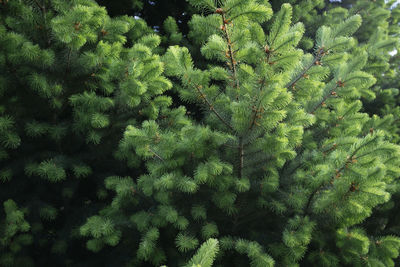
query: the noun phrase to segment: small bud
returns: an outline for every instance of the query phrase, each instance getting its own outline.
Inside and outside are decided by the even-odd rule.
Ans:
[[[322,65],[320,61],[317,60],[315,63],[315,65]]]
[[[225,53],[225,57],[228,58],[230,58],[229,52],[227,50]]]
[[[350,190],[352,192],[356,191],[358,189],[358,185],[357,187],[354,182],[351,184],[349,191]]]
[[[375,129],[371,128],[369,130],[371,134],[375,131],[373,130]]]
[[[78,31],[79,30],[81,25],[80,22],[76,22],[74,25],[75,30]]]
[[[338,82],[337,80],[337,85],[340,87],[344,87],[345,83],[344,85],[344,81],[343,83],[340,79]]]
[[[217,8],[215,11],[215,13],[220,14],[222,15],[224,12],[222,8]]]
[[[338,94],[334,91],[332,92],[331,93],[332,96],[336,96]]]

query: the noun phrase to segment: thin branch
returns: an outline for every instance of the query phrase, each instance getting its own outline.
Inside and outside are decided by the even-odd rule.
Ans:
[[[362,147],[364,147],[373,141],[371,139],[370,141],[354,150],[350,156],[348,156],[348,158],[343,166],[341,166],[341,168],[336,171],[337,174],[341,173],[347,166],[348,164],[352,162],[352,159]],[[304,214],[307,215],[309,214],[309,209],[312,201],[315,195],[324,185],[325,184],[322,184],[314,190],[310,195],[309,197],[306,205]],[[333,176],[330,181],[332,183],[336,176]]]
[[[336,83],[336,84],[330,91],[329,89],[329,93],[325,95],[321,102],[316,105],[311,111],[310,113],[313,114],[320,106],[324,104],[327,99],[331,96],[334,91],[338,86],[338,83]]]
[[[316,193],[322,188],[324,184],[322,184],[314,190],[310,195],[307,201],[307,205],[306,203],[304,214],[307,215],[310,213],[309,209],[313,199]],[[338,173],[339,173],[344,170],[345,166],[346,167],[347,162],[346,160],[346,164],[341,167],[337,172]],[[333,180],[335,176],[331,178],[331,182]]]
[[[234,59],[234,52],[229,34],[227,27],[228,22],[227,21],[224,13],[221,14],[223,24],[222,28],[224,32],[228,45],[228,51],[231,67],[233,74],[233,78],[236,89],[239,90],[239,82],[237,78],[236,63],[236,62]]]
[[[151,148],[149,146],[149,149],[154,155],[156,157],[162,161],[165,162],[165,160],[157,153]]]
[[[254,112],[254,117],[253,115],[252,121],[249,127],[249,130],[250,132],[255,124],[255,122],[258,112],[259,109],[261,104],[261,99],[259,99],[259,102],[257,106],[256,110],[252,111]],[[261,83],[261,85],[259,90],[259,94],[260,96],[263,86],[264,88],[265,82],[265,77],[264,77]]]
[[[202,98],[203,98],[205,102],[208,106],[209,108],[220,120],[222,122],[230,129],[234,131],[234,129],[229,123],[224,120],[220,114],[216,111],[214,107],[203,92],[202,91],[200,87],[201,86],[195,86],[195,87],[199,93],[201,97]]]
[[[37,1],[39,0],[34,0],[35,4],[40,8],[43,13],[45,10],[44,6],[41,6],[39,2]]]
[[[296,84],[296,82],[300,80],[307,72],[315,63],[321,59],[324,54],[324,51],[321,49],[319,49],[318,53],[314,58],[312,62],[294,79],[285,86],[286,88],[290,88]]]

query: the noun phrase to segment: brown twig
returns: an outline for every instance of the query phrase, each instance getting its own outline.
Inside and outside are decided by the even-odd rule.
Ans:
[[[223,24],[222,29],[224,33],[228,46],[228,54],[230,61],[230,65],[233,75],[234,85],[238,91],[239,89],[239,82],[237,78],[237,74],[236,67],[237,62],[234,59],[234,51],[232,45],[232,44],[229,33],[227,27],[228,23],[227,21],[224,13],[221,14]]]

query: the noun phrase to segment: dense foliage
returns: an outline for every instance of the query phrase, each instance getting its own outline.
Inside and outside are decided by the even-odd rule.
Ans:
[[[400,7],[383,0],[370,1],[248,0],[190,0],[186,1],[0,0],[0,202],[0,266],[339,266],[394,266],[399,263],[400,241],[399,193],[400,159],[399,57],[395,52],[399,47]]]

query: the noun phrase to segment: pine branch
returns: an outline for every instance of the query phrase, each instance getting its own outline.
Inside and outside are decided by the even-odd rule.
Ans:
[[[211,111],[219,118],[221,122],[225,124],[229,129],[234,130],[234,129],[229,123],[224,120],[220,114],[216,111],[214,107],[203,92],[202,92],[200,84],[199,86],[195,86],[195,87],[199,93],[201,98],[203,98],[203,99],[208,106]]]
[[[310,195],[307,201],[307,203],[305,207],[305,213],[304,211],[305,216],[309,215],[310,214],[310,210],[309,209],[313,199],[316,193],[320,191],[323,186],[323,184],[322,184],[314,190]],[[337,174],[338,173],[342,172],[346,166],[347,162],[339,169],[338,170]],[[331,181],[333,180],[335,176],[334,175],[331,179]]]
[[[329,90],[328,94],[325,95],[321,102],[320,102],[311,110],[310,114],[314,114],[314,113],[319,107],[323,105],[328,98],[333,95],[334,95],[335,88],[336,90],[339,85],[340,87],[341,82],[339,80],[334,87],[330,90]]]
[[[46,28],[47,23],[46,16],[46,8],[44,4],[43,5],[43,6],[40,4],[38,0],[33,0],[34,2],[41,11],[43,18],[44,28],[43,26],[44,34],[44,39],[48,41],[47,42],[48,47],[50,46],[51,42],[50,38],[48,36]]]
[[[345,163],[337,170],[335,176],[332,177],[330,181],[332,183],[338,173],[339,175],[346,167],[347,169],[348,164],[351,163],[353,158],[361,148],[367,145],[374,140],[371,140],[365,144],[360,146],[356,149],[353,152],[347,159]],[[307,203],[305,207],[305,210],[304,214],[306,215],[310,214],[309,208],[316,193],[323,188],[324,184],[322,184],[314,190],[310,195],[307,201]]]
[[[162,161],[165,162],[165,160],[157,153],[151,148],[149,146],[149,149],[154,155],[156,157]]]
[[[259,100],[256,110],[252,111],[254,112],[254,117],[253,115],[252,121],[249,127],[249,131],[251,131],[256,122],[255,123],[258,112],[259,109],[261,104],[261,100],[259,99],[257,100]],[[265,77],[264,77],[261,83],[261,85],[259,91],[259,96],[261,92],[263,87],[264,87],[265,83]]]
[[[323,49],[321,47],[318,51],[317,55],[315,56],[313,60],[307,67],[303,69],[299,75],[285,86],[285,87],[289,89],[289,88],[293,88],[293,87],[300,79],[304,77],[308,70],[318,62],[322,57],[325,53]]]
[[[234,59],[234,51],[232,45],[232,44],[229,33],[227,27],[227,26],[229,23],[226,19],[225,15],[223,12],[221,15],[223,24],[222,29],[225,35],[225,38],[228,44],[228,54],[230,61],[230,66],[233,73],[234,86],[236,87],[239,92],[239,82],[237,78],[236,63],[237,63]],[[238,94],[237,97],[238,99]]]
[[[44,6],[41,6],[39,2],[37,1],[39,0],[34,0],[35,3],[39,8],[42,12],[45,12],[45,10]]]

